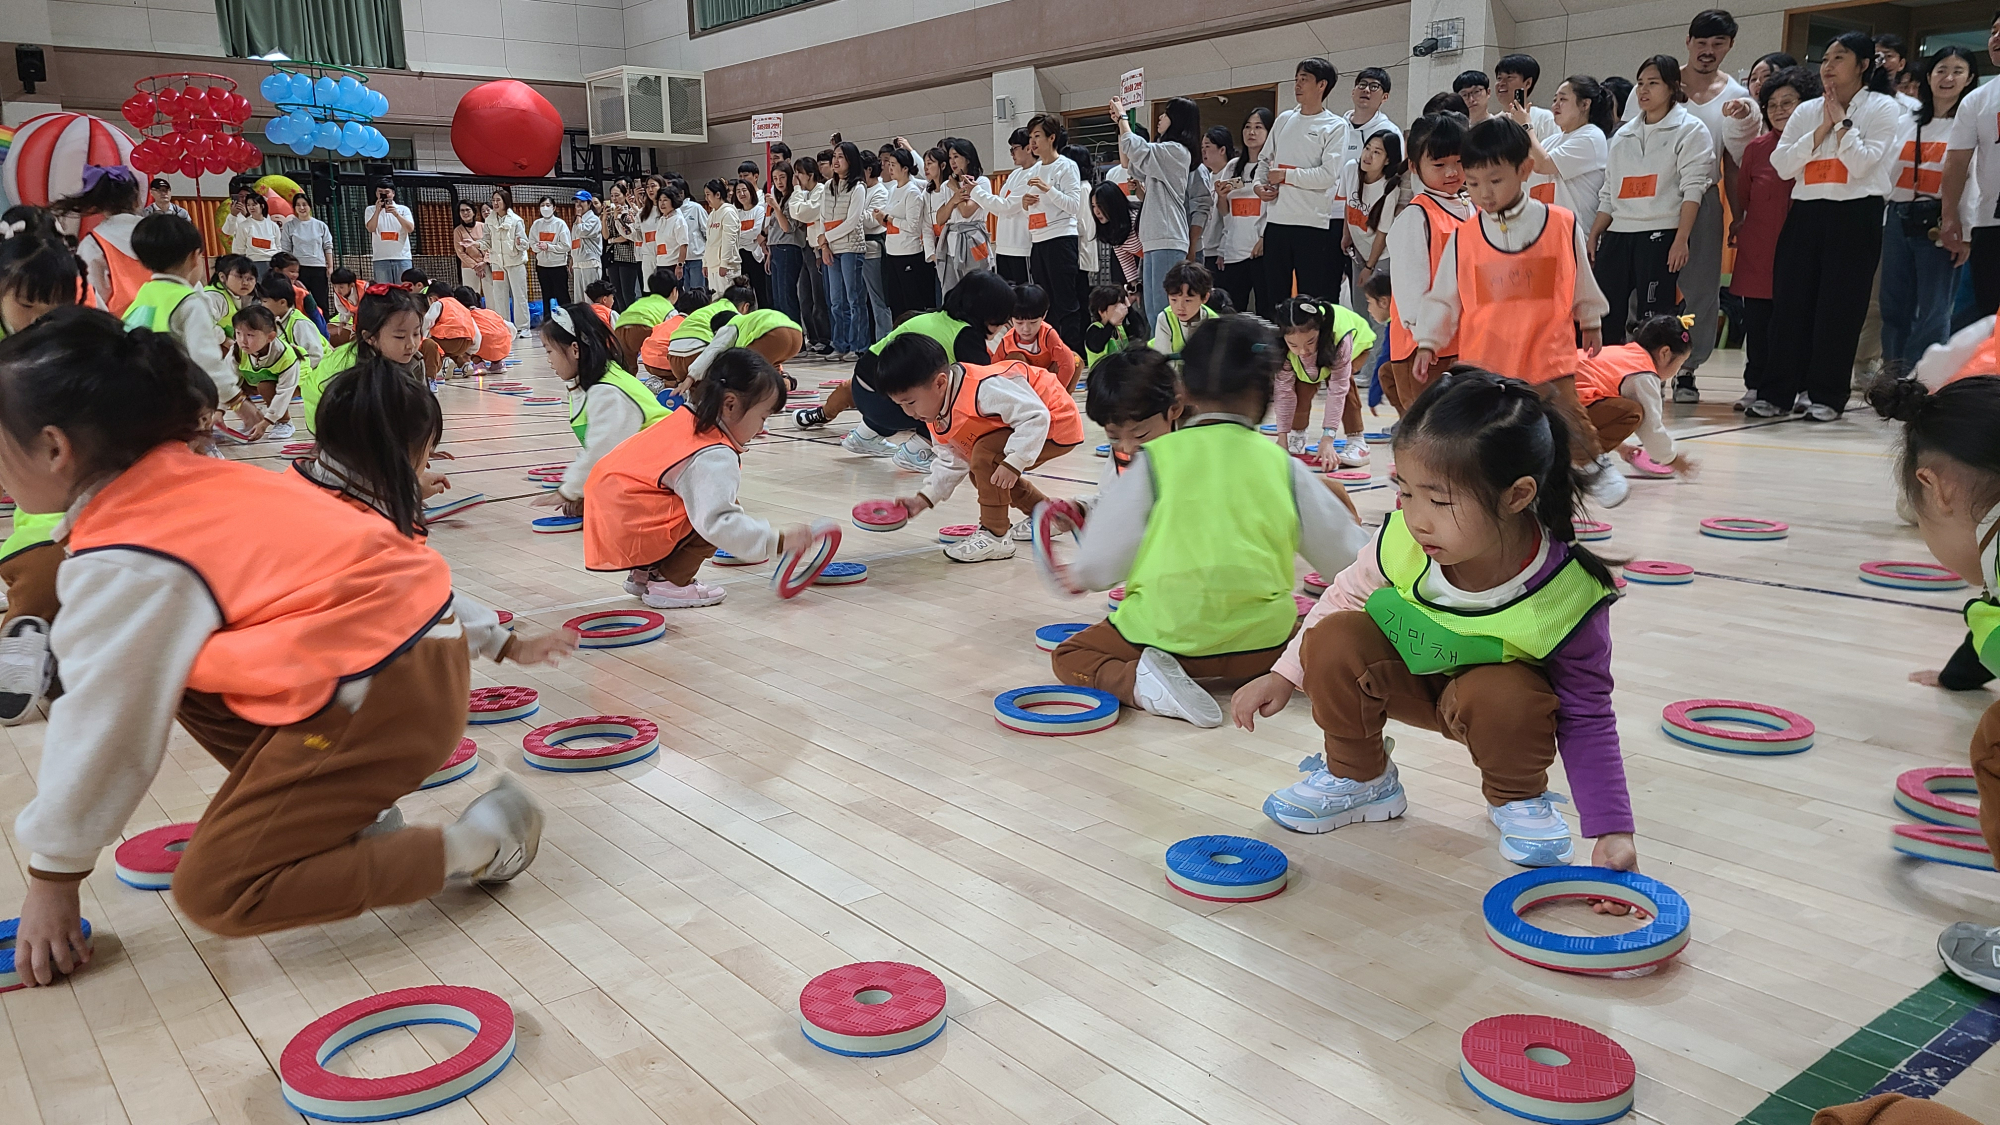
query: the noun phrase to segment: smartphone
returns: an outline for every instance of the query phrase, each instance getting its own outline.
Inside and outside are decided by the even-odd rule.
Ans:
[[[1525,90],[1516,90],[1514,93],[1514,103],[1517,105],[1525,105]]]

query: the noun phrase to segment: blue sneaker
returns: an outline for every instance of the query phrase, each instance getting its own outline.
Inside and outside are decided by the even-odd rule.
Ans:
[[[1303,833],[1324,833],[1355,822],[1379,822],[1403,816],[1408,804],[1393,763],[1382,776],[1366,783],[1338,777],[1325,770],[1322,756],[1316,755],[1301,762],[1299,769],[1309,776],[1268,796],[1262,812],[1284,828]],[[1384,738],[1385,752],[1393,747],[1393,739]]]
[[[933,459],[932,451],[926,447],[921,447],[912,442],[907,442],[897,447],[891,459],[894,467],[902,471],[920,474],[928,474],[931,470]]]
[[[1489,818],[1500,831],[1499,852],[1510,863],[1528,867],[1560,866],[1571,863],[1574,856],[1574,845],[1566,820],[1553,803],[1564,798],[1546,792],[1542,797],[1511,802],[1498,807],[1488,807]]]

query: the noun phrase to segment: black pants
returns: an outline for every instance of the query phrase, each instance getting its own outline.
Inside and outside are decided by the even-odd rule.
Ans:
[[[920,252],[912,254],[886,254],[881,258],[884,296],[893,318],[899,321],[907,315],[932,308],[937,286],[935,268]]]
[[[1593,272],[1610,305],[1602,326],[1603,344],[1610,347],[1627,341],[1627,315],[1636,294],[1639,322],[1652,315],[1672,314],[1678,306],[1677,272],[1667,269],[1668,255],[1677,232],[1673,229],[1621,232],[1607,230],[1600,238]]]
[[[798,300],[802,314],[800,322],[810,343],[826,346],[831,342],[831,320],[822,265],[816,249],[806,248],[805,261],[798,278]]]
[[[1346,257],[1340,252],[1338,239],[1330,228],[1270,224],[1265,228],[1263,262],[1267,272],[1266,293],[1276,302],[1292,295],[1295,275],[1298,295],[1318,297],[1330,301],[1339,299],[1340,271]]]
[[[552,303],[556,305],[569,305],[571,301],[569,278],[570,274],[567,265],[552,267],[535,265],[535,271],[543,302],[544,316],[547,316]]]
[[[1849,398],[1852,370],[1880,256],[1884,203],[1881,196],[1850,200],[1794,200],[1780,235],[1775,254],[1771,330],[1785,345],[1775,350],[1759,398],[1787,408],[1803,390],[1813,402],[1843,412]]]
[[[1033,244],[1029,261],[1034,282],[1047,291],[1050,303],[1048,319],[1066,345],[1080,356],[1082,352],[1082,307],[1085,294],[1077,289],[1078,267],[1078,239],[1075,235],[1047,239]]]
[[[850,386],[856,407],[868,428],[878,435],[886,438],[902,432],[913,431],[918,435],[928,438],[929,432],[926,426],[906,413],[892,400],[869,384],[879,358],[873,352],[863,351],[856,361]]]
[[[1939,674],[1940,686],[1953,691],[1965,691],[1980,688],[1996,677],[1980,660],[1969,632]]]
[[[1740,298],[1743,316],[1745,361],[1743,377],[1746,390],[1758,391],[1767,380],[1772,350],[1771,331],[1772,299]]]
[[[739,251],[743,277],[757,293],[759,308],[772,308],[768,274],[764,264],[757,260],[751,251],[746,249]]]
[[[1979,317],[1990,316],[2000,310],[2000,227],[1980,227],[1973,230],[1970,235],[1971,250],[1968,265],[1972,273],[1972,280]]]
[[[300,265],[299,270],[299,281],[317,303],[323,315],[330,315],[329,311],[332,307],[328,278],[329,270],[324,266],[312,266]]]
[[[616,305],[621,309],[639,299],[641,281],[639,264],[635,261],[621,261],[614,258],[606,261],[607,275],[614,284]]]
[[[1015,285],[1026,284],[1029,280],[1029,258],[995,253],[995,268],[1002,278]]]
[[[1256,302],[1254,312],[1267,317],[1275,311],[1279,298],[1273,296],[1272,274],[1261,257],[1250,257],[1234,263],[1223,263],[1216,275],[1216,284],[1228,293],[1232,304],[1237,312],[1252,312],[1251,300],[1254,296]]]

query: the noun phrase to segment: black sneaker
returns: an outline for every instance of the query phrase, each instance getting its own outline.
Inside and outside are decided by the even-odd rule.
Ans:
[[[800,430],[823,428],[829,421],[820,408],[814,407],[799,410],[794,413],[795,426]]]
[[[53,680],[54,664],[48,641],[49,625],[41,619],[31,616],[21,616],[9,623],[0,639],[0,726],[16,726],[32,715],[36,704],[47,692]]]
[[[2000,992],[2000,927],[1983,927],[1970,922],[1961,921],[1950,924],[1940,935],[1937,946],[1940,957],[1951,972],[1970,983],[1989,991]]]
[[[1697,404],[1701,401],[1693,375],[1683,374],[1677,376],[1674,384],[1672,399],[1675,404]]]

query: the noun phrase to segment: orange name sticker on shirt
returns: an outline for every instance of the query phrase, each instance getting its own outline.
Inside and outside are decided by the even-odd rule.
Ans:
[[[1118,186],[1122,193],[1128,197],[1132,196],[1134,191],[1134,185],[1129,181],[1118,182]]]
[[[885,219],[884,225],[886,234],[896,235],[900,235],[902,232],[892,219]]]
[[[1806,164],[1802,174],[1802,181],[1807,185],[1828,184],[1844,184],[1848,182],[1847,169],[1843,161],[1838,158],[1824,158],[1810,161]]]
[[[1243,218],[1254,218],[1261,214],[1262,200],[1253,197],[1231,198],[1230,203],[1231,209],[1230,213],[1232,217]]]
[[[1658,174],[1649,174],[1642,176],[1628,176],[1621,179],[1618,199],[1651,198],[1657,193]]]
[[[1556,278],[1553,263],[1545,260],[1538,263],[1519,261],[1506,261],[1482,263],[1476,268],[1474,281],[1476,298],[1482,304],[1499,302],[1546,301],[1554,299]]]
[[[982,242],[974,244],[971,248],[971,253],[974,260],[985,260],[991,252],[990,247],[987,243]]]
[[[1044,229],[1048,226],[1048,217],[1046,213],[1040,212],[1033,212],[1028,215],[1028,229],[1032,231]]]
[[[654,243],[657,239],[657,231],[649,230],[644,232],[643,242],[648,243]]]
[[[1555,186],[1552,182],[1533,185],[1529,190],[1529,196],[1545,204],[1553,204],[1555,200]]]
[[[1923,142],[1920,153],[1917,140],[1905,141],[1899,158],[1902,162],[1942,163],[1947,147],[1944,142]]]
[[[273,244],[271,240],[267,238],[257,237],[254,236],[250,238],[250,243],[253,247],[261,249],[268,249],[272,248]]]
[[[1345,222],[1352,227],[1367,229],[1369,221],[1368,212],[1349,204],[1345,209]]]
[[[378,232],[380,238],[386,241],[399,241],[402,237],[402,232],[393,230]]]
[[[491,280],[498,282],[502,282],[506,280],[506,276],[504,270],[494,270],[491,276]]]
[[[573,238],[571,241],[571,246],[572,250],[580,249],[580,239]]]
[[[1926,168],[1913,168],[1907,164],[1900,169],[1896,187],[1905,190],[1913,190],[1934,196],[1941,194],[1942,176],[1941,170]]]
[[[543,231],[538,234],[539,240],[543,242],[553,242],[555,238],[555,232],[551,231]]]
[[[746,232],[753,230],[755,225],[754,220],[741,220],[740,226],[740,230]]]

